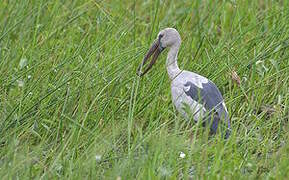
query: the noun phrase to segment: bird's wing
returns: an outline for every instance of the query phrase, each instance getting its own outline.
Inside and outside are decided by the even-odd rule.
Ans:
[[[216,86],[215,84],[210,81],[209,81],[206,83],[202,83],[202,87],[198,87],[196,84],[191,81],[187,81],[184,85],[184,90],[187,96],[189,96],[194,100],[204,105],[207,111],[210,111],[214,109],[217,109],[222,106],[223,100],[223,98],[220,92]]]
[[[210,122],[211,118],[213,121],[211,127],[211,129],[214,133],[217,129],[218,123],[221,118],[223,118],[227,119],[228,115],[228,114],[225,107],[223,102],[224,102],[223,98],[219,90],[215,84],[213,82],[209,81],[205,83],[202,83],[202,87],[192,81],[187,81],[184,85],[184,90],[187,96],[200,103],[203,104],[209,116],[208,121]]]

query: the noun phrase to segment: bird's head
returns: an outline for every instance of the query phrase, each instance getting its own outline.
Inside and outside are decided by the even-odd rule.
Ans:
[[[169,48],[178,45],[180,45],[181,41],[181,39],[180,35],[176,29],[172,28],[165,28],[159,32],[157,38],[151,46],[149,50],[145,56],[142,62],[138,68],[137,74],[140,76],[142,76],[150,70],[153,65],[156,61],[159,55],[165,48]],[[148,60],[153,54],[152,61],[151,59],[150,63],[146,69],[142,72],[141,71],[142,68]]]
[[[176,29],[172,28],[166,28],[162,30],[158,33],[158,36],[160,47],[164,48],[168,47],[169,48],[175,45],[179,45],[181,43],[181,39],[180,35]]]

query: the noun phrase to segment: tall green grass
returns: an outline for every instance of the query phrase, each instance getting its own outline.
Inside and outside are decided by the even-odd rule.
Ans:
[[[77,0],[73,1],[14,1],[2,0],[0,4],[0,148],[0,179],[44,179],[59,178],[80,179],[84,178],[99,179],[154,179],[203,178],[222,179],[285,178],[289,176],[288,118],[289,92],[288,82],[289,74],[289,2],[264,0],[254,1],[172,1],[165,0],[145,1]],[[178,60],[180,67],[203,75],[214,81],[223,93],[231,118],[233,130],[229,141],[223,141],[219,134],[213,138],[201,127],[185,120],[179,116],[171,102],[170,83],[165,67],[165,51],[151,71],[143,78],[136,77],[136,69],[159,30],[166,27],[175,27],[180,33],[183,41]],[[233,82],[230,75],[235,70],[241,79],[240,87]],[[179,157],[181,153],[186,154],[184,158]]]

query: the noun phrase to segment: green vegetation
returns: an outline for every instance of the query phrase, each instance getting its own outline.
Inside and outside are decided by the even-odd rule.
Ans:
[[[0,179],[60,178],[79,179],[83,178],[116,179],[148,179],[197,177],[202,178],[262,178],[269,177],[278,179],[289,177],[288,111],[289,99],[289,4],[288,0],[272,1],[267,0],[249,1],[172,1],[166,0],[146,1],[80,0],[70,1],[44,0],[18,1],[1,0],[0,6],[0,132]],[[220,136],[208,137],[208,132],[202,127],[186,121],[178,115],[171,101],[170,82],[165,68],[166,50],[161,56],[150,72],[143,78],[136,77],[136,69],[159,30],[166,27],[175,27],[180,32],[183,41],[178,58],[180,67],[203,75],[214,81],[223,93],[231,118],[233,130],[231,138],[225,142]],[[233,81],[230,74],[235,71],[241,79],[240,87]]]

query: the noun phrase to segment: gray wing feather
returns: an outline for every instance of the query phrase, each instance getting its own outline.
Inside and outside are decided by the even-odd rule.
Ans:
[[[186,82],[185,87],[189,87],[189,91],[185,91],[186,95],[191,97],[194,100],[204,105],[205,108],[208,114],[208,115],[207,121],[213,120],[211,127],[211,130],[215,133],[217,129],[220,119],[223,118],[227,121],[228,119],[228,114],[224,106],[223,105],[223,98],[219,90],[216,85],[212,82],[208,80],[208,83],[204,83],[202,84],[203,88],[200,88],[190,81]],[[229,122],[228,125],[229,127]]]
[[[203,83],[203,88],[200,88],[190,81],[188,81],[185,85],[186,87],[189,86],[189,90],[184,92],[186,93],[186,95],[190,96],[192,99],[204,105],[207,111],[210,111],[214,109],[218,109],[222,107],[223,98],[220,92],[214,83],[210,82],[210,81],[207,83]]]

